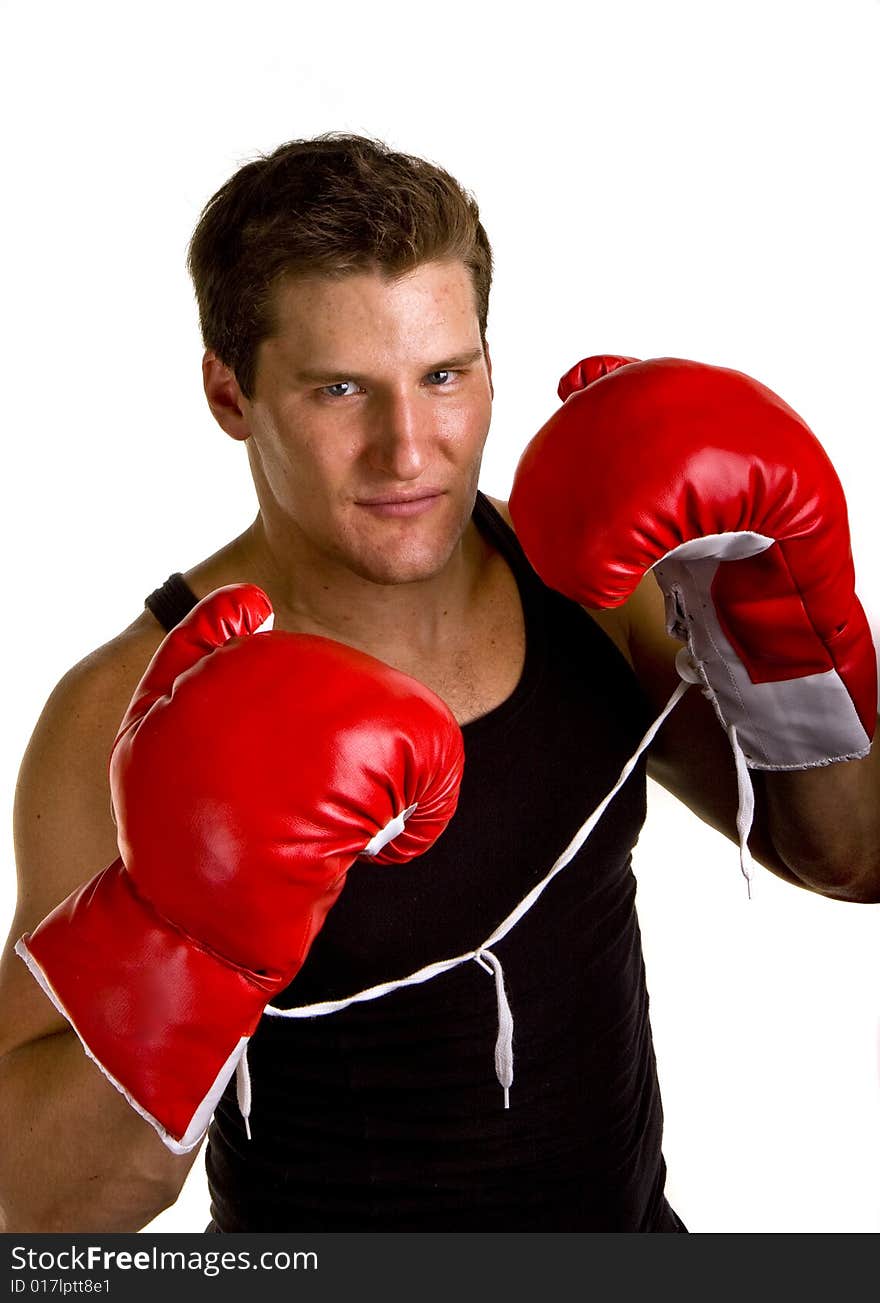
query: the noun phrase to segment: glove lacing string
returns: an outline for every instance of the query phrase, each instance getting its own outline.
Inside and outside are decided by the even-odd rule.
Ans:
[[[236,1096],[239,1109],[244,1123],[247,1139],[251,1140],[250,1117],[252,1096],[250,1075],[247,1060],[247,1045],[245,1045],[240,1058],[236,1067]]]
[[[753,872],[753,862],[747,843],[753,822],[755,805],[754,790],[745,754],[739,742],[736,725],[724,723],[734,758],[738,796],[736,823],[739,842],[739,854],[741,871],[746,881],[748,896],[751,900],[751,887]],[[678,651],[675,660],[676,669],[684,683],[698,685],[705,696],[712,702],[720,719],[724,722],[715,702],[713,693],[705,674],[694,661],[689,649],[686,645]],[[679,601],[681,595],[674,589]]]
[[[751,900],[751,887],[753,872],[753,862],[747,841],[753,823],[755,803],[753,786],[745,755],[739,743],[735,725],[730,724],[727,731],[735,762],[738,793],[738,803],[736,824],[739,840],[740,868],[746,881],[748,896]]]
[[[690,685],[688,680],[682,679],[659,716],[654,720],[633,754],[625,763],[614,786],[587,818],[544,877],[516,906],[486,939],[474,949],[448,959],[432,963],[403,978],[381,983],[344,998],[287,1009],[267,1006],[264,1012],[270,1016],[294,1019],[324,1016],[341,1010],[353,1004],[376,999],[404,987],[420,984],[471,960],[495,978],[498,1030],[495,1052],[496,1075],[504,1093],[504,1108],[509,1107],[509,1093],[513,1080],[513,1017],[506,991],[502,965],[492,948],[507,935],[536,902],[553,879],[568,865],[585,843],[607,807],[634,770],[640,758]],[[246,1052],[239,1061],[237,1069],[237,1099],[250,1138],[249,1120],[251,1096]],[[734,730],[731,743],[737,747]],[[747,772],[745,782],[751,792]]]

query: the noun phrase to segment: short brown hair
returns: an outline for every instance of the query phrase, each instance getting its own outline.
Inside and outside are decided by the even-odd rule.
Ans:
[[[245,397],[253,397],[258,345],[274,333],[275,290],[287,276],[315,271],[334,276],[377,268],[396,276],[434,259],[460,259],[472,273],[481,337],[485,341],[493,258],[475,199],[445,170],[418,157],[395,152],[382,142],[357,135],[329,133],[310,139],[291,141],[239,169],[206,204],[189,245],[188,267],[194,283],[204,344],[231,368]]]

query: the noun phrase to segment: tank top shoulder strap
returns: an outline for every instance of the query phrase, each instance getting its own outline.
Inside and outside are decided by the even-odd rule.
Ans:
[[[473,520],[483,537],[491,543],[509,565],[518,583],[523,598],[539,593],[544,586],[528,560],[513,530],[495,506],[482,492],[478,491],[473,512]]]
[[[175,572],[160,587],[156,589],[145,599],[144,606],[152,613],[167,632],[174,628],[197,603],[199,599],[193,592],[180,572]]]
[[[587,612],[574,601],[546,585],[531,565],[512,528],[486,496],[478,492],[473,517],[481,533],[497,550],[509,565],[518,585],[527,631],[526,663],[520,685],[508,705],[518,704],[519,699],[542,672],[551,643],[576,649],[577,667],[568,667],[579,679],[587,663],[603,685],[602,692],[619,692],[620,710],[633,720],[637,738],[647,729],[654,717],[653,709],[624,655]]]

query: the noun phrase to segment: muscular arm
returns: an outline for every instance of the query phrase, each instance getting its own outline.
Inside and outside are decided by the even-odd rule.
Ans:
[[[868,758],[789,773],[752,772],[756,811],[748,847],[756,860],[783,880],[832,898],[869,903],[880,902],[880,745],[876,740]],[[695,686],[684,696],[662,728],[648,754],[648,773],[700,818],[737,845],[737,781],[730,745],[711,705]],[[663,596],[652,574],[647,574],[624,605],[612,609],[587,611],[630,663],[658,715],[680,681],[674,659],[682,644],[667,634]],[[492,503],[513,528],[508,504],[493,498]]]
[[[862,760],[836,763],[808,770],[778,773],[751,771],[756,797],[755,823],[749,845],[758,861],[783,879],[833,898],[870,903],[880,901],[880,747],[875,743],[870,755]],[[712,707],[694,687],[679,704],[656,739],[649,761],[649,773],[708,823],[736,842],[736,776],[729,745]],[[634,670],[659,713],[678,681],[673,659],[681,644],[666,634],[663,597],[652,575],[647,576],[621,611],[607,614],[622,623],[627,647]]]
[[[19,891],[16,914],[0,962],[0,1114],[4,1121],[0,1150],[0,1229],[7,1232],[84,1231],[122,1232],[139,1230],[175,1200],[198,1151],[179,1158],[169,1153],[149,1124],[139,1117],[83,1051],[77,1039],[13,951],[14,942],[72,890],[114,859],[117,852],[107,776],[107,760],[115,732],[133,689],[161,636],[153,634],[117,640],[66,674],[48,700],[23,758],[15,798],[14,829]]]

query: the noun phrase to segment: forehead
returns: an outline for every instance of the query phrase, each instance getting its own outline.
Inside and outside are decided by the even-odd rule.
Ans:
[[[381,269],[332,276],[315,274],[288,277],[278,290],[275,305],[275,333],[269,344],[271,350],[306,352],[379,346],[385,350],[416,352],[479,345],[479,325],[473,279],[467,267],[460,261],[427,262],[401,275],[391,275]]]

